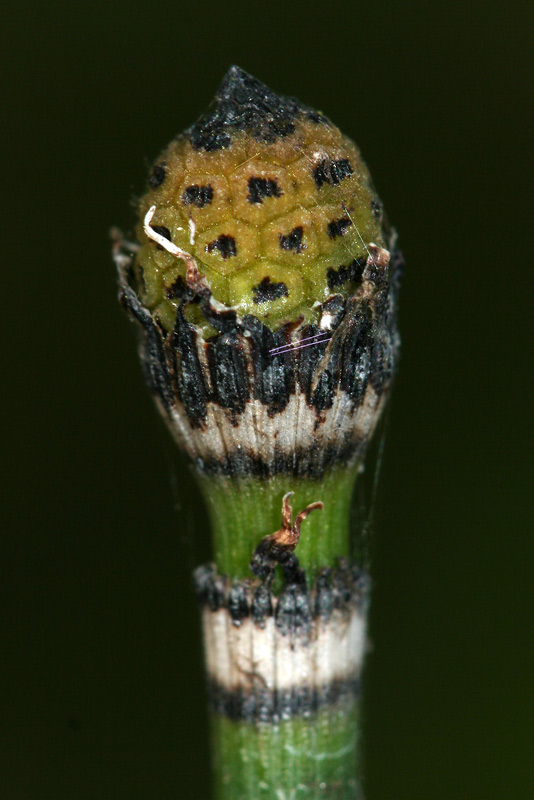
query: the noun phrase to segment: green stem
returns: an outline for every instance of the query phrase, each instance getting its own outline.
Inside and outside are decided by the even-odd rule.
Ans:
[[[255,725],[232,721],[216,715],[212,716],[212,727],[217,800],[314,800],[354,800],[361,797],[358,779],[358,739],[357,706],[353,704],[348,707],[327,710],[309,719],[291,719],[276,725]]]
[[[281,475],[265,480],[222,478],[201,478],[201,486],[209,508],[213,536],[214,558],[218,571],[235,579],[252,578],[249,565],[254,550],[263,536],[273,533],[280,527],[282,496],[293,490],[292,505],[295,514],[309,504],[318,500],[323,501],[324,509],[311,514],[302,525],[301,537],[296,551],[300,562],[308,574],[310,583],[321,568],[334,565],[339,557],[349,557],[351,552],[349,519],[352,492],[357,470],[333,470],[325,474],[320,481]]]
[[[304,717],[295,716],[275,722],[235,720],[221,714],[212,713],[212,733],[216,795],[217,800],[347,800],[360,798],[358,759],[358,700],[354,694],[342,701]],[[293,490],[292,504],[294,515],[311,503],[321,499],[324,505],[322,511],[315,511],[304,521],[296,553],[307,574],[310,588],[318,571],[327,566],[334,566],[340,557],[351,558],[350,510],[352,493],[357,471],[355,467],[349,470],[333,470],[325,474],[320,481],[280,476],[266,480],[257,479],[201,478],[201,484],[211,516],[215,560],[218,572],[228,576],[234,581],[253,577],[249,565],[253,553],[260,540],[280,527],[283,494]],[[307,666],[301,678],[305,682],[312,677],[313,669]],[[296,642],[295,646],[306,650],[306,646]]]

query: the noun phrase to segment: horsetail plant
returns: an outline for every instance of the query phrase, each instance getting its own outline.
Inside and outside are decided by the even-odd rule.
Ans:
[[[217,800],[356,798],[361,796],[358,762],[358,702],[366,639],[369,580],[365,563],[354,563],[348,515],[355,479],[387,397],[399,347],[395,309],[403,261],[358,148],[322,114],[291,98],[280,97],[237,67],[230,68],[209,111],[168,146],[154,166],[139,206],[138,245],[116,239],[114,252],[119,274],[121,302],[140,326],[140,355],[147,383],[177,443],[189,459],[210,511],[214,563],[197,568],[193,578],[201,607],[212,731]]]

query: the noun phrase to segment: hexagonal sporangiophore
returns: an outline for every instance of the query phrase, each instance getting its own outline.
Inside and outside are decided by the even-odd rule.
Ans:
[[[201,235],[196,238],[193,251],[198,260],[216,272],[227,275],[242,269],[260,256],[259,232],[255,228],[240,220],[230,219],[204,231]]]
[[[235,307],[239,315],[251,314],[260,318],[268,324],[282,314],[288,315],[303,302],[309,284],[298,270],[288,270],[285,264],[275,262],[268,259],[258,259],[246,269],[229,276],[229,303]]]
[[[263,227],[262,234],[262,251],[265,256],[289,267],[298,269],[301,264],[317,256],[318,250],[315,221],[312,215],[307,209],[297,208],[285,215],[274,220]]]
[[[232,210],[232,201],[229,183],[228,179],[223,175],[203,172],[192,173],[188,172],[180,186],[176,203],[180,208],[185,219],[193,221],[196,227],[196,234],[201,233],[214,225],[219,224],[223,221],[236,218]]]
[[[232,189],[234,214],[239,218],[257,226],[262,226],[269,220],[284,214],[295,205],[298,200],[291,176],[283,166],[276,166],[258,158],[252,158],[236,169],[230,178]]]

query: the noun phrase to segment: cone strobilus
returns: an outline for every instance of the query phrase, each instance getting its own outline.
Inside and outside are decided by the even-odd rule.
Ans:
[[[361,793],[358,763],[358,703],[365,646],[369,580],[364,564],[353,562],[348,513],[356,475],[389,393],[399,347],[395,312],[403,261],[358,148],[322,114],[292,98],[281,97],[237,67],[230,68],[208,112],[169,145],[150,171],[146,193],[140,200],[136,244],[116,237],[114,247],[123,305],[139,326],[141,365],[157,405],[197,477],[211,515],[214,563],[196,568],[194,579],[202,616],[213,743],[216,796],[225,800],[261,798],[357,798]]]

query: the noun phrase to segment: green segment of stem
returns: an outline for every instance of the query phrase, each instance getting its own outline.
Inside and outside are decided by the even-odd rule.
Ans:
[[[358,779],[358,702],[355,698],[322,710],[306,718],[296,717],[273,723],[235,721],[217,712],[212,714],[212,736],[214,759],[215,797],[220,800],[356,800],[361,797]],[[271,534],[280,528],[283,495],[292,490],[293,518],[311,503],[321,500],[324,508],[312,512],[303,523],[296,553],[311,585],[318,572],[326,566],[334,566],[340,557],[351,558],[350,514],[352,494],[357,472],[355,468],[330,470],[319,481],[282,475],[267,479],[201,478],[201,485],[208,504],[212,524],[214,556],[218,572],[236,580],[252,577],[249,565],[254,551],[263,536]]]
[[[297,555],[311,582],[322,567],[335,565],[337,558],[351,556],[349,518],[351,499],[357,468],[330,470],[319,481],[282,475],[266,479],[236,479],[219,477],[201,478],[201,486],[209,508],[213,534],[214,558],[219,572],[228,575],[233,579],[251,578],[249,564],[254,550],[263,536],[271,534],[280,528],[282,499],[289,490],[295,493],[291,499],[294,515],[311,503],[320,500],[324,503],[323,509],[315,511],[303,522]]]
[[[325,710],[308,719],[292,719],[271,725],[236,722],[215,714],[211,717],[214,749],[214,768],[217,800],[332,800],[355,800],[361,797],[358,781],[358,722],[357,702],[352,705]]]

